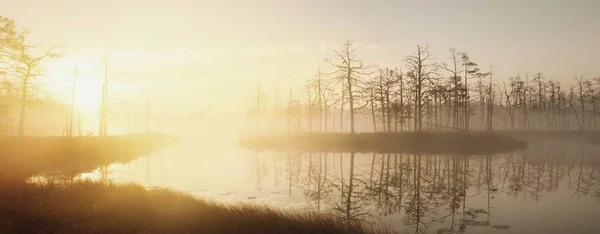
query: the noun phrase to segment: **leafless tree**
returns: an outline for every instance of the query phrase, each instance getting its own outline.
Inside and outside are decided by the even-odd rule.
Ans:
[[[357,58],[356,52],[352,41],[346,41],[340,50],[333,50],[336,54],[336,61],[329,59],[325,59],[328,63],[337,69],[335,78],[342,86],[342,93],[347,95],[350,111],[350,132],[355,134],[355,113],[356,107],[355,97],[360,88],[363,84],[362,77],[369,74],[367,71],[368,67],[362,59]]]
[[[465,129],[467,130],[469,129],[470,115],[471,115],[470,110],[470,101],[468,81],[470,77],[478,73],[479,71],[479,67],[478,69],[477,64],[472,61],[471,60],[467,53],[462,52],[464,53],[461,53],[461,58],[464,68],[464,78],[465,94],[464,98],[465,108],[464,107]]]
[[[102,82],[101,96],[99,114],[99,136],[108,136],[108,116],[110,109],[110,94],[109,90],[111,86],[117,82],[119,78],[114,72],[114,66],[115,62],[113,56],[110,51],[103,56],[102,61],[104,66],[103,83]],[[149,103],[146,103],[146,112],[149,112]],[[149,130],[149,126],[146,127],[147,131]],[[149,113],[147,113],[147,119],[149,117]],[[147,120],[147,124],[148,126],[148,119]]]
[[[450,98],[453,117],[453,122],[452,127],[458,130],[459,126],[459,121],[460,115],[459,106],[461,102],[460,95],[462,83],[462,79],[460,75],[461,71],[458,69],[460,60],[460,54],[456,52],[456,48],[452,48],[449,50],[450,56],[450,65],[443,63],[440,67],[444,70],[450,73],[449,80],[450,86],[449,90],[450,94]]]
[[[436,74],[436,65],[431,62],[432,58],[429,52],[428,46],[417,45],[416,52],[409,56],[405,59],[407,70],[407,75],[413,94],[414,116],[414,131],[421,131],[423,122],[422,117],[424,116],[423,107],[425,104],[425,97],[428,92],[430,92],[429,88],[432,86],[432,79]]]
[[[73,135],[73,128],[74,122],[75,116],[74,118],[74,113],[76,98],[76,94],[78,70],[78,66],[76,64],[72,81],[71,98],[71,102],[69,108],[69,113],[67,119],[66,135],[70,137],[74,136]]]
[[[585,104],[587,97],[587,93],[585,89],[584,85],[586,81],[584,80],[583,76],[582,76],[577,77],[576,75],[575,79],[577,83],[576,85],[577,87],[578,99],[581,110],[581,122],[579,122],[579,118],[577,120],[578,124],[579,123],[580,131],[586,131],[585,112]],[[575,114],[577,115],[576,111],[573,108]]]
[[[510,123],[510,128],[515,130],[515,111],[518,105],[519,101],[518,97],[517,97],[519,90],[523,84],[518,76],[510,79],[508,88],[505,82],[503,88],[503,93],[500,97],[499,101],[501,109],[505,110],[508,115]]]

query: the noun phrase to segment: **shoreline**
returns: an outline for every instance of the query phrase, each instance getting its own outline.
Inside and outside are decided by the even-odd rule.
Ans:
[[[133,184],[120,184],[93,182],[88,180],[76,182],[70,185],[46,186],[35,184],[1,185],[0,194],[0,233],[171,233],[313,233],[341,233],[356,234],[379,233],[374,230],[370,230],[362,223],[342,221],[332,215],[312,211],[296,212],[287,212],[261,205],[239,204],[231,205],[219,203],[168,189],[149,189]]]
[[[524,141],[519,140],[502,133],[494,132],[383,132],[379,133],[307,133],[285,134],[261,135],[240,137],[238,144],[243,148],[259,152],[271,150],[278,151],[330,152],[361,153],[403,153],[426,154],[489,154],[507,152],[525,148],[528,144]]]
[[[115,163],[125,163],[160,150],[176,143],[178,139],[162,134],[131,134],[127,135],[99,137],[93,136],[72,137],[54,136],[27,136],[21,137],[13,136],[0,138],[0,164],[5,166],[0,172],[0,178],[8,178],[14,180],[24,180],[29,177],[55,171],[67,171],[75,173],[81,173]]]

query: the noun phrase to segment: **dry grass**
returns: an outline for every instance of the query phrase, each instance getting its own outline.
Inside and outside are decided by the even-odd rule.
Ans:
[[[186,194],[164,189],[148,190],[138,185],[119,185],[84,181],[68,186],[52,187],[28,184],[0,185],[0,233],[209,233],[213,234],[228,233],[268,234],[275,233],[370,233],[359,223],[343,223],[331,216],[312,212],[292,213],[277,211],[265,206],[256,206],[244,204],[230,205],[219,204],[211,201],[196,198]]]
[[[0,173],[0,179],[23,180],[29,177],[49,172],[62,171],[84,172],[113,163],[123,163],[148,154],[175,142],[175,138],[160,134],[140,134],[138,135],[110,136],[106,137],[69,137],[51,136],[45,137],[41,136],[29,137],[6,137],[0,138],[0,165],[4,166]]]
[[[306,133],[282,135],[275,135],[242,137],[239,142],[242,147],[258,151],[269,150],[283,150],[314,152],[347,152],[368,153],[372,152],[381,153],[451,154],[489,154],[510,151],[527,147],[525,143],[500,133],[490,132],[394,132],[392,133],[360,133],[356,134],[340,133]]]

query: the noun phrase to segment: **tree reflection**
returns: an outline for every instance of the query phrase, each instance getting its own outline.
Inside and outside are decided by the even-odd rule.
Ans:
[[[488,227],[493,226],[492,212],[497,209],[506,209],[498,204],[494,206],[494,198],[500,195],[537,202],[543,200],[545,195],[563,189],[569,189],[575,197],[592,196],[600,200],[600,179],[595,175],[599,166],[600,156],[598,147],[540,143],[525,150],[513,153],[490,155],[436,155],[414,154],[363,154],[315,153],[301,155],[288,152],[285,157],[274,157],[274,160],[285,160],[287,176],[287,188],[291,196],[292,187],[297,185],[299,190],[320,210],[336,212],[342,219],[349,221],[372,221],[381,216],[400,215],[400,222],[416,233],[425,233],[431,228],[439,229],[441,233],[461,233],[471,226]],[[255,164],[260,165],[258,156]],[[256,170],[256,175],[260,175],[260,170]]]

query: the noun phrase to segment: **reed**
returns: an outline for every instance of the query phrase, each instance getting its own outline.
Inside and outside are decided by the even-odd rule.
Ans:
[[[364,227],[361,223],[346,223],[331,215],[309,211],[297,212],[285,212],[264,206],[245,204],[223,204],[194,197],[188,194],[165,189],[148,189],[134,184],[107,184],[88,181],[80,181],[73,184],[61,186],[48,186],[41,184],[23,184],[0,185],[0,233],[210,233],[214,234],[227,233],[254,233],[258,234],[277,233],[350,233],[374,233],[374,231]]]

